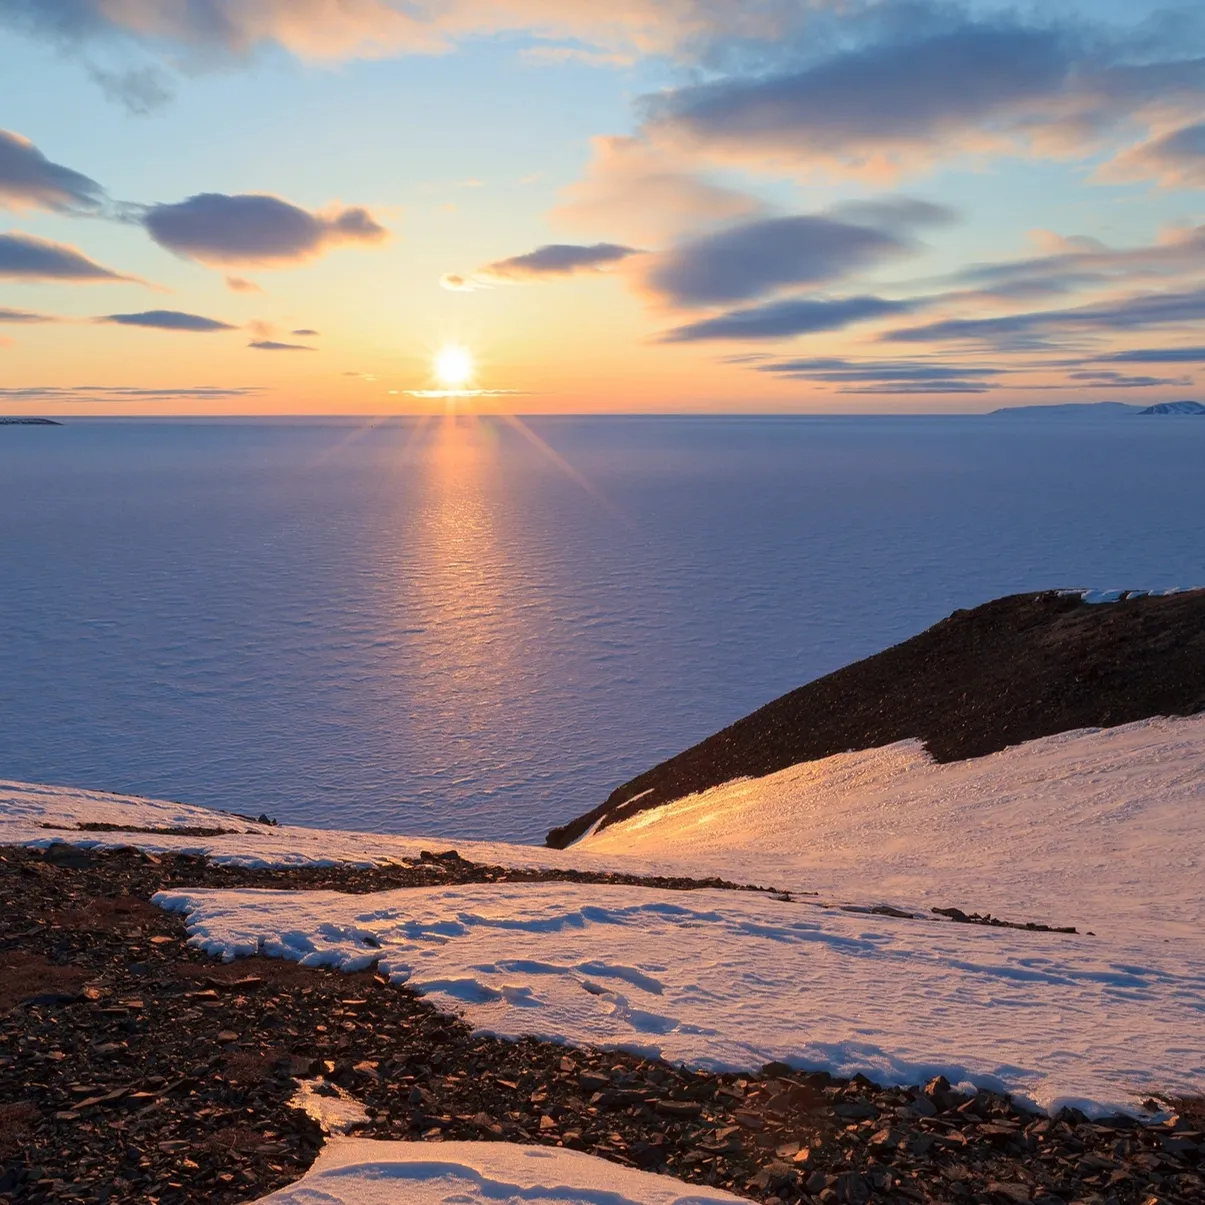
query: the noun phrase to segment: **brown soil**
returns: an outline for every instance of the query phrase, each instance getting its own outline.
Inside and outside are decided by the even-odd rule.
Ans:
[[[76,998],[87,977],[85,973],[73,967],[58,965],[38,954],[17,950],[6,953],[0,968],[0,1015],[10,1011],[19,1004],[32,999],[69,1000]]]
[[[918,737],[939,763],[987,755],[1017,743],[1082,727],[1112,726],[1160,715],[1190,715],[1205,710],[1205,590],[1185,594],[1096,605],[1050,593],[1011,596],[953,615],[912,639],[795,690],[616,789],[600,807],[548,833],[547,845],[563,849],[599,821],[601,827],[736,778],[762,776],[789,766],[846,751],[873,748]]]

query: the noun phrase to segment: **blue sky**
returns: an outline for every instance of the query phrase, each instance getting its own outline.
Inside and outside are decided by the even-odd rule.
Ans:
[[[389,0],[0,0],[0,409],[21,412],[380,412],[447,404],[520,410],[975,410],[1016,402],[1193,397],[1205,299],[1205,22],[1190,8],[1104,0],[1030,7],[810,0],[618,0],[608,7],[563,0],[431,0],[420,9]],[[432,367],[446,345],[464,346],[475,364],[469,381],[439,381]]]

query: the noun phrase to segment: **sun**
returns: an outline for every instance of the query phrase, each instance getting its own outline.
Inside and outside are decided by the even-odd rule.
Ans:
[[[443,386],[449,389],[463,388],[472,378],[474,373],[474,362],[471,354],[464,346],[448,345],[441,349],[435,357],[434,366],[435,375]]]

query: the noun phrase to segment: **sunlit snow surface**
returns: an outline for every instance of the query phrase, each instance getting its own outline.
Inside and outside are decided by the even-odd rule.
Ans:
[[[609,829],[568,851],[458,842],[461,854],[498,863],[709,873],[791,889],[791,901],[760,893],[690,892],[553,883],[434,888],[353,897],[327,892],[169,891],[158,902],[187,913],[195,945],[227,958],[258,952],[351,970],[373,964],[488,1032],[613,1045],[709,1067],[754,1068],[774,1057],[803,1066],[911,1083],[933,1073],[1015,1092],[1044,1107],[1075,1100],[1095,1109],[1134,1108],[1149,1093],[1205,1092],[1205,781],[1205,716],[1054,736],[969,762],[935,767],[915,742],[804,764],[764,779],[733,783]],[[0,840],[44,844],[70,836],[40,827],[88,819],[148,826],[226,824],[255,833],[193,838],[116,833],[71,835],[82,843],[188,849],[247,864],[296,864],[319,859],[370,863],[441,847],[438,842],[251,825],[179,805],[11,784],[0,787]],[[1081,928],[1075,935],[954,924],[930,913],[936,905]],[[897,918],[866,911],[882,902],[911,914]]]
[[[1130,1109],[1152,1092],[1205,1086],[1205,960],[1166,957],[1140,944],[858,914],[755,894],[708,890],[687,893],[575,884],[525,884],[393,891],[367,897],[328,892],[166,891],[155,898],[163,907],[186,912],[194,946],[227,959],[258,953],[353,971],[371,966],[468,1018],[480,1030],[511,1038],[528,1034],[580,1044],[614,1046],[713,1070],[754,1069],[773,1059],[847,1075],[862,1071],[880,1083],[915,1083],[937,1075],[1016,1093],[1046,1108],[1064,1102]]]
[[[262,1205],[445,1205],[626,1205],[733,1205],[741,1199],[714,1188],[685,1184],[673,1178],[639,1171],[575,1151],[501,1143],[448,1142],[437,1144],[344,1139],[327,1143],[310,1171],[298,1182],[262,1199]]]
[[[980,758],[936,766],[916,741],[799,764],[758,780],[738,780],[645,813],[588,837],[575,848],[592,855],[679,859],[700,874],[721,865],[729,875],[849,894],[871,892],[877,897],[922,906],[948,906],[1117,934],[1200,937],[1205,926],[1205,718],[1155,719],[1109,729],[1064,733]]]

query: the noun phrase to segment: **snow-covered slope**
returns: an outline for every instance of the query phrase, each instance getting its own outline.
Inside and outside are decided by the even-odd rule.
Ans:
[[[676,860],[702,873],[721,865],[728,874],[850,898],[859,894],[914,906],[955,906],[1017,919],[1076,925],[1103,934],[1200,939],[1205,920],[1205,719],[1204,715],[1180,719],[1155,719],[1110,729],[1068,733],[1026,743],[987,757],[937,766],[916,741],[804,763],[760,779],[736,781],[639,815],[586,838],[576,848],[599,856]]]
[[[1205,405],[1195,400],[1184,400],[1179,401],[1153,404],[1139,412],[1144,415],[1205,415]]]
[[[224,957],[257,952],[353,969],[374,963],[484,1030],[617,1045],[701,1065],[753,1068],[770,1059],[914,1083],[932,1072],[1014,1091],[1046,1107],[1071,1098],[1102,1108],[1132,1106],[1152,1092],[1205,1093],[1205,715],[1048,737],[973,760],[936,766],[916,742],[837,756],[709,790],[608,828],[568,850],[457,842],[463,856],[508,865],[557,865],[722,877],[788,888],[790,901],[761,893],[683,892],[568,883],[493,884],[347,896],[326,892],[172,891],[159,902],[187,913],[197,944]],[[183,849],[249,865],[385,861],[445,847],[446,841],[263,826],[177,804],[10,783],[0,785],[0,842],[120,845]],[[992,913],[1013,920],[1079,926],[1079,935],[957,924],[929,912],[934,906]],[[217,836],[72,832],[81,820],[144,828],[213,827],[232,830]],[[885,903],[906,915],[873,911]]]
[[[228,814],[187,804],[64,787],[0,780],[0,843],[45,847],[59,841],[100,849],[133,845],[152,852],[183,852],[206,855],[216,863],[247,867],[287,867],[346,864],[368,867],[418,857],[423,850],[439,851],[454,847],[469,860],[514,867],[551,867],[610,868],[615,858],[598,859],[583,851],[556,851],[540,846],[455,840],[436,836],[410,836],[288,826],[265,826]],[[166,830],[221,829],[220,835],[176,835]],[[79,824],[111,825],[127,831],[78,831]],[[133,828],[165,830],[153,833],[129,831]],[[240,800],[232,799],[229,805],[237,809]]]
[[[343,1139],[327,1143],[310,1171],[297,1183],[261,1199],[262,1205],[431,1205],[649,1205],[733,1205],[741,1199],[725,1192],[629,1168],[572,1150],[493,1143],[450,1142],[437,1144]]]

